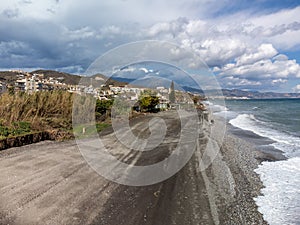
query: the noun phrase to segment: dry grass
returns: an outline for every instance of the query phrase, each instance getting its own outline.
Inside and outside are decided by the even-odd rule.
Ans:
[[[72,123],[72,113],[73,95],[70,93],[62,91],[54,91],[52,92],[37,92],[32,94],[22,93],[17,93],[13,95],[6,93],[0,96],[0,123],[4,125],[9,127],[16,122],[21,121],[25,121],[30,123],[33,130],[44,130],[52,128],[56,128],[71,129]]]
[[[86,134],[90,134],[90,127],[97,132],[99,132],[111,125],[105,109],[110,108],[111,103],[103,102],[98,102],[96,109],[96,99],[93,97],[88,95],[84,96],[77,95],[64,91],[53,91],[51,92],[38,92],[30,94],[21,92],[13,94],[6,93],[0,96],[0,140],[9,137],[15,137],[22,135],[44,131],[48,132],[52,139],[59,140],[68,139],[73,136],[74,132],[82,136],[83,127],[87,130]],[[98,114],[100,115],[101,120],[96,121],[96,126],[93,124]],[[102,116],[106,118],[103,120]]]

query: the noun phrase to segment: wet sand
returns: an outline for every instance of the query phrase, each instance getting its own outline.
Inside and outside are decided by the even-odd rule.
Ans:
[[[158,225],[235,224],[266,224],[258,211],[253,198],[259,194],[262,186],[258,176],[252,171],[258,166],[257,153],[253,147],[246,142],[228,133],[222,143],[214,142],[222,147],[212,163],[203,172],[199,166],[199,162],[204,156],[207,142],[209,138],[208,134],[209,126],[206,122],[199,136],[196,151],[186,165],[178,173],[166,180],[157,184],[141,187],[134,187],[122,185],[109,181],[98,175],[84,160],[74,141],[60,142],[47,141],[17,148],[10,149],[0,152],[0,224],[63,224],[138,225],[147,224]],[[179,124],[175,117],[167,113],[160,116],[168,118],[170,133],[159,153],[151,157],[143,156],[126,151],[117,143],[111,146],[112,152],[121,160],[128,163],[134,162],[139,165],[148,164],[162,160],[169,154],[174,144],[174,137],[178,137]],[[147,126],[151,115],[131,120],[132,125],[139,127]],[[110,143],[115,143],[112,133],[108,131],[102,136]],[[220,126],[217,119],[213,126]],[[143,128],[146,137],[149,131]]]

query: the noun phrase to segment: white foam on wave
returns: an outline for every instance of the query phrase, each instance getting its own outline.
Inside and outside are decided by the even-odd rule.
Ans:
[[[211,110],[214,112],[219,112],[228,111],[228,108],[226,106],[220,105],[210,105]]]
[[[214,115],[219,116],[225,118],[232,118],[237,115],[236,114],[236,113],[232,111],[228,111],[230,110],[225,106],[227,105],[224,105],[214,104],[208,101],[207,101],[205,102],[204,102],[211,111],[213,114]]]
[[[226,105],[223,105],[215,104],[207,100],[208,101],[203,101],[204,104],[208,107],[209,107],[212,112],[215,112],[228,111],[228,107],[227,109]]]
[[[254,115],[250,114],[240,114],[235,118],[229,121],[230,124],[241,129],[245,130],[250,131],[260,136],[268,138],[276,142],[270,145],[272,145],[273,146],[278,149],[279,149],[284,152],[285,156],[289,157],[293,157],[300,156],[300,138],[287,133],[270,128],[267,123],[257,120]]]
[[[236,117],[237,113],[232,111],[220,111],[218,112],[214,112],[213,115],[219,116],[226,119],[230,119]]]
[[[286,224],[293,225],[299,225],[300,223],[300,177],[300,157],[296,157],[284,161],[268,162],[264,162],[254,171],[259,174],[263,183],[266,187],[261,190],[263,195],[258,197],[254,199],[258,205],[258,209],[263,215],[265,220],[271,225],[282,225]]]

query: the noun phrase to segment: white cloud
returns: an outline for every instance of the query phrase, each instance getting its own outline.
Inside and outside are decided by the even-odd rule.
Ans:
[[[294,92],[300,93],[300,84],[296,85],[293,89]]]
[[[186,31],[188,35],[195,36],[207,33],[207,31],[209,28],[208,23],[206,21],[200,20],[192,20],[187,24],[185,32]]]
[[[221,69],[220,70],[220,75],[225,76],[231,76],[233,75],[242,77],[246,78],[250,78],[256,76],[260,77],[273,78],[277,78],[275,79],[281,78],[300,77],[300,68],[299,64],[297,64],[295,60],[289,60],[281,61],[283,60],[278,61],[278,60],[273,61],[269,59],[265,59],[267,60],[261,60],[256,62],[252,64],[242,65],[237,65],[237,63],[234,67],[232,64],[226,65]]]
[[[177,37],[183,32],[185,32],[186,26],[188,22],[189,21],[185,18],[178,18],[178,19],[170,21],[171,22],[160,22],[155,24],[149,28],[146,28],[144,32],[146,36],[150,37],[151,38],[160,36],[161,37],[163,35],[168,36],[173,39],[173,38]]]
[[[218,63],[223,63],[231,60],[243,53],[246,49],[246,45],[238,39],[234,39],[226,38],[227,39],[219,40],[207,40],[203,42],[202,49],[199,50],[200,54],[203,54],[204,58],[205,58],[209,59],[207,61],[211,63],[212,65],[214,61],[220,62]]]
[[[16,0],[11,0],[9,1],[2,1],[0,7],[0,12],[6,12],[10,11],[13,12],[19,12],[14,16],[16,17],[20,17],[20,19],[28,18],[35,19],[50,19],[54,18],[54,14],[57,10],[58,9],[58,5],[56,1],[52,0],[35,1],[31,1],[23,0],[24,1]]]
[[[245,27],[244,32],[256,39],[261,39],[273,43],[277,48],[285,50],[290,49],[300,44],[300,39],[298,38],[300,35],[300,16],[299,18],[300,10],[300,6],[292,9],[285,9],[271,14],[263,15],[256,17],[252,17],[243,22],[248,25]]]
[[[279,58],[275,57],[272,59],[263,59],[251,64],[247,64],[241,65],[231,63],[224,66],[225,67],[214,69],[219,75],[221,81],[224,86],[238,86],[236,87],[247,86],[252,87],[256,86],[256,88],[261,89],[265,88],[266,86],[273,87],[279,87],[284,84],[288,82],[288,79],[294,79],[300,77],[300,67],[295,60],[289,60],[285,58],[282,54]]]
[[[295,60],[289,59],[285,54],[279,54],[280,50],[275,47],[274,44],[283,49],[288,49],[287,45],[280,44],[273,39],[284,34],[290,38],[296,39],[293,35],[297,33],[300,27],[300,23],[298,17],[293,16],[299,11],[300,7],[299,8],[286,10],[267,15],[262,15],[257,18],[250,16],[246,17],[238,14],[238,18],[230,17],[220,20],[215,21],[211,20],[190,20],[180,24],[180,29],[174,29],[174,21],[168,23],[164,22],[153,26],[151,31],[154,36],[156,35],[181,44],[181,46],[191,49],[199,54],[209,66],[213,66],[213,71],[226,83],[238,86],[249,87],[264,88],[268,85],[274,87],[278,87],[287,83],[289,79],[295,79],[300,77],[300,70],[299,65]],[[298,40],[289,45],[289,47],[300,43]],[[214,22],[218,22],[218,25],[213,26]],[[282,40],[284,44],[289,41]]]
[[[300,6],[295,8],[289,9],[284,9],[270,14],[266,14],[259,16],[253,17],[248,19],[248,21],[256,27],[262,26],[268,28],[278,26],[278,25],[290,23],[295,21],[299,21]]]
[[[261,81],[251,81],[247,79],[231,76],[230,76],[221,80],[223,86],[224,85],[225,87],[246,88],[244,87],[251,88],[256,88],[262,85]]]
[[[277,54],[277,50],[271,45],[273,44],[262,44],[257,48],[256,52],[251,53],[247,53],[240,56],[237,60],[237,65],[251,64],[256,62],[260,60],[267,59],[271,58]]]
[[[137,23],[150,25],[154,23],[173,20],[180,17],[199,18],[200,16],[206,18],[221,10],[224,6],[233,5],[238,1],[236,0],[232,1],[226,0],[221,1],[215,0],[193,0],[189,1],[183,0],[164,1],[158,0],[145,1],[137,0],[113,0],[109,1],[89,0],[81,1],[65,0],[61,1],[57,0],[45,0],[41,1],[25,0],[6,0],[1,1],[0,10],[11,8],[16,8],[20,9],[22,17],[33,18],[49,18],[61,22],[65,22],[67,21],[72,24],[72,30],[76,25],[81,27],[93,24],[103,24],[108,25],[108,23],[113,24]]]
[[[275,56],[274,55],[273,60],[280,61],[284,61],[288,60],[288,57],[286,55],[282,54],[279,54]]]
[[[95,32],[90,28],[88,27],[84,27],[76,30],[69,30],[68,28],[64,28],[65,35],[71,39],[72,40],[77,40],[84,39],[95,36]]]
[[[274,13],[256,12],[251,14],[251,10],[242,11],[229,15],[212,16],[225,6],[229,8],[239,1],[195,0],[190,1],[180,0],[169,2],[157,0],[149,1],[132,0],[108,1],[88,0],[84,2],[67,0],[62,1],[52,0],[39,1],[21,0],[1,1],[0,10],[0,52],[1,58],[0,67],[8,67],[14,63],[18,63],[18,66],[48,67],[73,69],[77,71],[82,69],[75,65],[81,65],[84,69],[98,56],[110,49],[129,42],[147,39],[153,39],[174,42],[195,52],[224,80],[230,83],[242,86],[263,86],[265,81],[275,85],[281,85],[291,78],[300,78],[299,64],[280,52],[300,47],[300,7],[278,11]],[[171,56],[179,60],[184,60],[187,55],[174,49]]]
[[[274,79],[276,80],[272,80],[272,85],[276,85],[285,83],[288,81],[285,79]]]
[[[171,27],[170,23],[166,22],[162,22],[164,23],[158,23],[151,27],[150,28],[148,31],[148,35],[154,37],[152,36],[157,36],[158,34],[166,32],[170,32],[171,31]]]

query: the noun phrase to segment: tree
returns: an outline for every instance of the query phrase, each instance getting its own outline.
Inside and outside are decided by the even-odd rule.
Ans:
[[[200,96],[198,96],[194,95],[192,98],[192,99],[194,103],[194,105],[198,105],[200,100]]]
[[[99,120],[102,116],[106,114],[108,110],[110,110],[113,104],[113,100],[101,100],[97,99],[96,104],[95,113],[96,111],[96,119]]]
[[[145,91],[141,96],[139,100],[139,104],[142,111],[151,112],[156,112],[159,110],[155,107],[159,104],[159,97],[153,94],[155,93]]]
[[[175,103],[176,98],[175,97],[175,92],[174,81],[172,81],[170,88],[169,99],[171,103]]]

